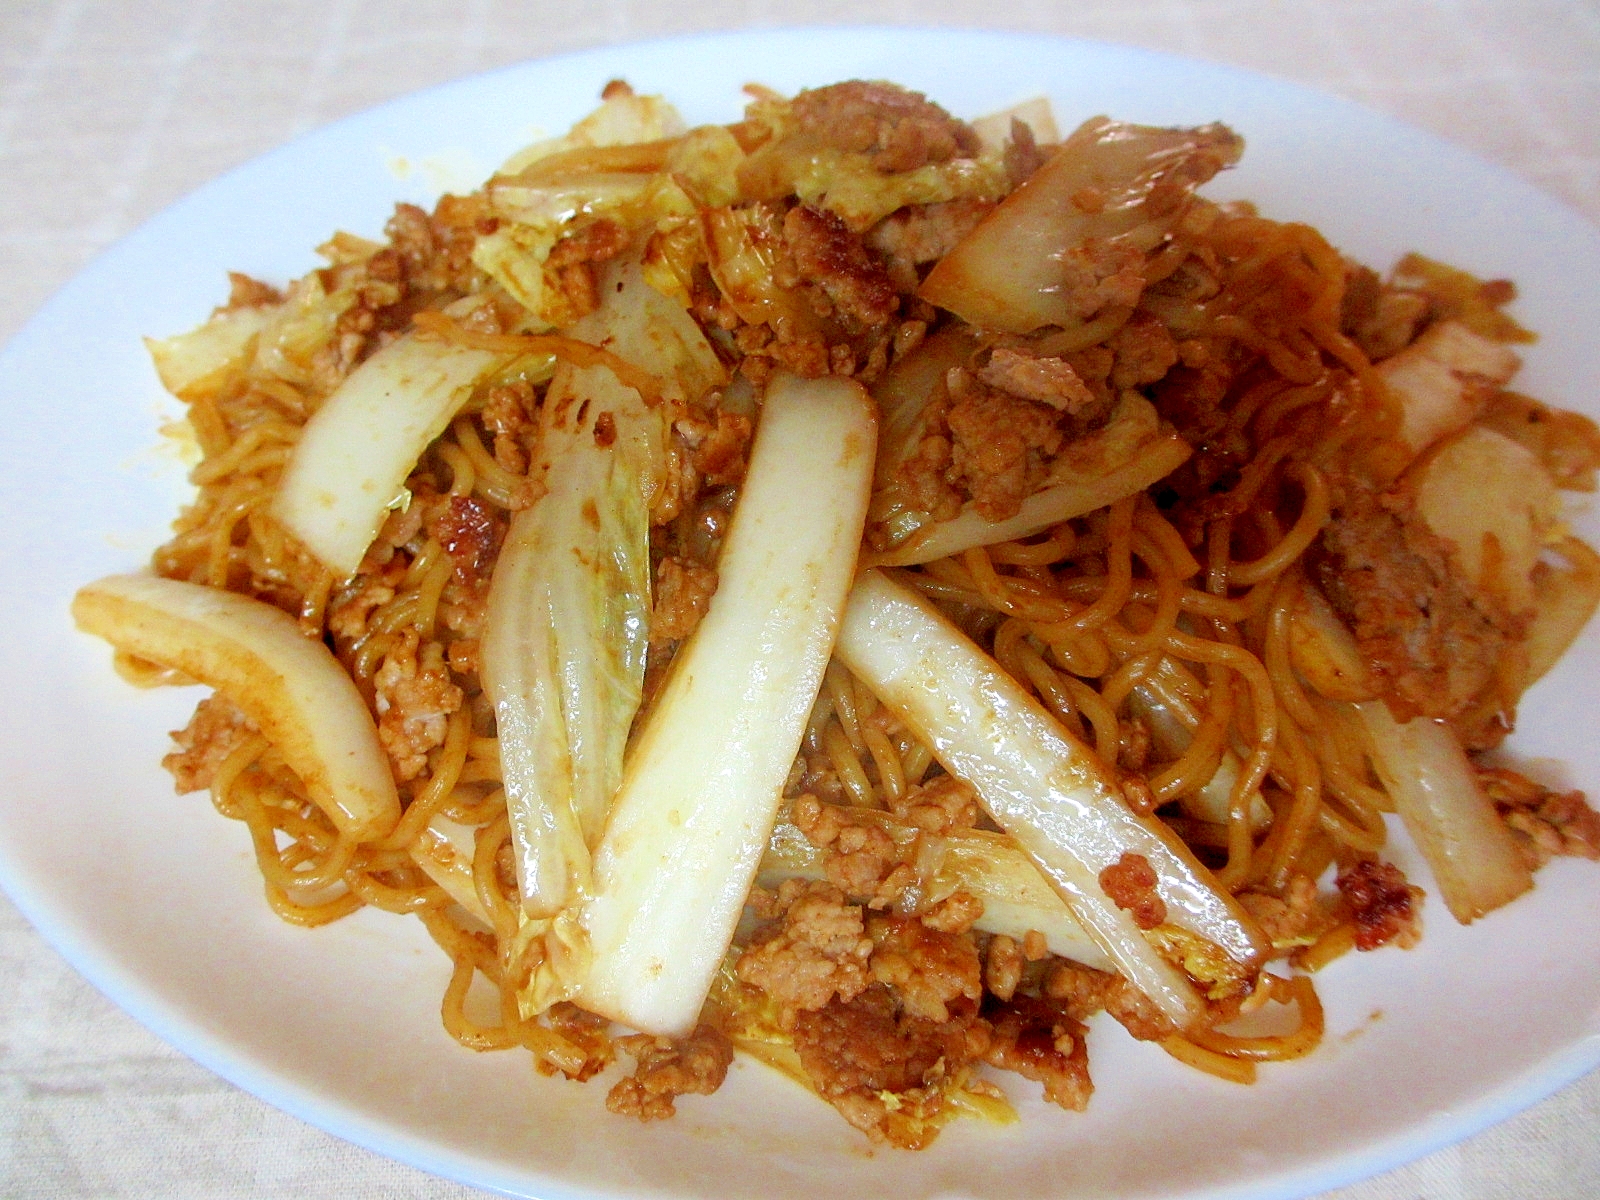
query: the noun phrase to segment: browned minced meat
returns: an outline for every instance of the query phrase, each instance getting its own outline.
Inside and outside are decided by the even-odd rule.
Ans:
[[[949,480],[953,449],[950,438],[943,432],[931,430],[922,437],[913,453],[896,468],[895,484],[899,488],[907,506],[917,511],[929,513],[935,520],[947,520],[960,513],[961,497]]]
[[[637,1060],[634,1074],[617,1082],[608,1093],[606,1104],[609,1111],[647,1121],[669,1118],[675,1114],[675,1097],[688,1094],[712,1094],[722,1085],[733,1056],[733,1048],[727,1037],[710,1025],[702,1024],[688,1038],[674,1039],[640,1034],[619,1039],[618,1046]]]
[[[554,274],[574,318],[586,315],[598,307],[599,301],[593,264],[602,263],[613,257],[628,245],[629,232],[619,223],[603,217],[588,221],[562,237],[550,251],[545,264],[546,270]]]
[[[397,779],[403,782],[413,779],[426,768],[428,751],[444,742],[449,715],[459,709],[464,699],[462,690],[452,680],[439,642],[420,644],[415,630],[405,631],[385,656],[374,678],[379,740],[390,757]]]
[[[1263,892],[1245,891],[1238,893],[1237,899],[1266,935],[1275,948],[1282,950],[1305,942],[1320,914],[1318,893],[1315,881],[1302,873],[1295,873],[1290,879],[1281,896]]]
[[[174,731],[171,736],[177,748],[162,759],[162,766],[173,775],[177,792],[183,794],[208,789],[224,759],[247,738],[258,730],[244,713],[221,695],[212,695],[199,703],[188,725],[182,730]]]
[[[1589,806],[1582,790],[1556,791],[1545,787],[1508,768],[1498,767],[1478,767],[1478,779],[1504,822],[1511,830],[1525,859],[1531,868],[1538,869],[1555,856],[1571,856],[1600,860],[1600,814]]]
[[[1132,716],[1119,723],[1119,739],[1117,765],[1126,773],[1143,773],[1149,763],[1154,744],[1153,735],[1149,726],[1144,720],[1136,716]]]
[[[1077,413],[1096,403],[1097,398],[1071,363],[1062,358],[1043,355],[1024,349],[998,345],[978,372],[978,378],[982,383],[1013,396],[1043,404],[1058,411]]]
[[[669,555],[662,559],[657,568],[654,591],[655,595],[649,637],[652,642],[676,641],[688,638],[708,610],[718,579],[716,570],[685,558]]]
[[[802,1067],[817,1093],[834,1105],[849,1122],[876,1142],[893,1141],[895,1132],[883,1094],[901,1094],[935,1086],[982,1055],[989,1045],[989,1026],[976,1019],[976,1004],[958,1020],[938,1022],[902,1011],[888,987],[873,985],[850,999],[836,1001],[820,1009],[800,1014],[794,1026],[794,1045]]]
[[[1031,177],[1046,160],[1047,154],[1039,147],[1031,126],[1014,116],[1010,123],[1009,136],[1003,152],[1003,160],[1009,182],[1014,189]]]
[[[544,1058],[535,1057],[535,1068],[543,1075],[562,1074],[566,1077],[582,1082],[591,1079],[611,1064],[615,1057],[616,1042],[611,1035],[611,1020],[589,1012],[569,1002],[562,1001],[555,1004],[545,1013],[545,1019],[552,1030],[584,1053],[583,1065],[570,1074],[564,1069],[555,1067]]]
[[[499,223],[486,196],[480,193],[465,195],[444,195],[430,214],[409,204],[399,204],[386,230],[411,291],[468,293],[475,290],[474,284],[481,277],[471,259],[478,237],[494,231]]]
[[[695,407],[674,423],[674,431],[688,449],[691,463],[707,485],[721,487],[740,482],[745,473],[753,428],[749,417],[717,407],[710,408]]]
[[[1408,498],[1395,494],[1378,495],[1353,486],[1346,489],[1346,502],[1322,535],[1324,553],[1316,567],[1328,599],[1350,627],[1363,654],[1401,711],[1448,720],[1465,714],[1492,683],[1503,651],[1520,633],[1516,622],[1497,604],[1452,570],[1447,545],[1413,514]],[[1476,743],[1469,730],[1458,730],[1471,749]]]
[[[442,504],[429,523],[429,532],[450,555],[456,576],[464,582],[486,585],[504,532],[504,523],[493,508],[474,497],[452,495]]]
[[[1157,892],[1158,878],[1146,857],[1126,851],[1118,861],[1102,870],[1097,878],[1100,886],[1107,896],[1120,908],[1129,912],[1140,929],[1152,929],[1165,921],[1167,911],[1165,903]]]
[[[1137,313],[1112,337],[1110,344],[1115,356],[1110,378],[1111,384],[1118,389],[1144,386],[1160,381],[1179,360],[1179,348],[1167,328],[1158,318],[1142,313]]]
[[[997,934],[990,937],[983,953],[983,981],[986,992],[1002,1001],[1011,999],[1021,982],[1027,959],[1022,945],[1009,935]]]
[[[952,400],[945,418],[951,435],[951,469],[965,485],[979,514],[991,521],[1005,520],[1018,512],[1023,498],[1035,490],[1045,475],[1045,462],[1058,452],[1065,438],[1052,408],[987,387],[962,368],[954,368],[947,382]]]
[[[941,773],[924,783],[910,785],[903,794],[890,800],[890,809],[897,818],[933,834],[973,828],[979,823],[980,811],[976,790],[969,784],[955,776]]]
[[[1043,1084],[1045,1100],[1072,1111],[1084,1111],[1094,1090],[1089,1072],[1084,1025],[1069,1016],[1063,1006],[1038,997],[1020,995],[1008,1001],[987,1003],[983,1012],[992,1029],[991,1041],[983,1059],[989,1064]]]
[[[1121,242],[1090,238],[1060,255],[1063,272],[1061,299],[1070,313],[1081,318],[1090,318],[1108,307],[1131,307],[1136,304],[1146,284],[1143,272],[1144,256],[1137,248]]]
[[[1360,861],[1336,877],[1336,885],[1351,909],[1357,950],[1367,951],[1392,942],[1404,948],[1410,948],[1420,940],[1421,930],[1416,907],[1422,896],[1421,890],[1407,884],[1404,874],[1392,864],[1369,859]]]
[[[1130,1035],[1140,1040],[1158,1040],[1174,1032],[1174,1026],[1145,995],[1120,975],[1104,972],[1067,960],[1057,960],[1049,964],[1042,993],[1049,999],[1063,1004],[1068,1015],[1079,1021],[1085,1021],[1102,1009],[1123,1025]]]
[[[886,173],[907,171],[960,156],[974,156],[981,146],[974,130],[919,94],[886,82],[854,80],[798,93],[790,105],[799,130],[840,151],[868,154],[877,169]]]
[[[871,983],[868,967],[874,941],[866,933],[862,908],[848,903],[842,890],[829,883],[792,879],[784,881],[775,893],[752,892],[752,905],[769,922],[758,930],[735,964],[739,980],[763,990],[778,1007],[780,1024],[790,1028],[800,1013],[818,1010],[836,999],[849,1002]]]
[[[486,430],[493,435],[493,454],[497,463],[509,472],[520,476],[527,472],[530,461],[530,445],[537,437],[537,427],[533,417],[536,401],[533,386],[524,380],[508,384],[494,385],[488,388],[485,403],[480,416]]]
[[[353,641],[364,635],[373,612],[395,596],[397,587],[405,572],[403,563],[393,561],[370,570],[364,569],[345,583],[331,598],[327,611],[327,628],[338,640]]]
[[[784,217],[783,235],[802,278],[820,286],[838,313],[865,326],[884,325],[898,309],[899,296],[884,266],[837,215],[803,204],[792,207]]]
[[[974,1005],[982,998],[982,967],[974,940],[964,933],[931,928],[919,917],[894,915],[873,917],[868,930],[875,944],[869,964],[873,980],[892,987],[906,1013],[940,1023],[950,1020],[953,1006],[965,1010],[962,1000]],[[964,916],[981,915],[981,906],[975,914],[968,908]]]
[[[828,881],[854,901],[876,909],[888,908],[916,878],[915,868],[906,860],[905,853],[885,831],[865,815],[858,816],[845,804],[823,804],[815,794],[805,793],[794,799],[790,818],[813,845],[825,850],[824,869]]]
[[[338,317],[333,335],[312,357],[312,387],[325,394],[338,385],[358,362],[409,324],[412,314],[438,295],[471,292],[478,273],[470,258],[478,233],[494,228],[496,221],[481,196],[443,197],[432,214],[412,204],[398,204],[385,230],[389,242],[369,255],[341,260],[321,273],[325,290],[347,289],[355,302]]]
[[[910,293],[920,284],[920,267],[944,258],[992,209],[993,203],[985,200],[967,198],[932,204],[905,206],[882,220],[867,233],[865,240],[867,245],[882,256],[889,274],[899,289]]]

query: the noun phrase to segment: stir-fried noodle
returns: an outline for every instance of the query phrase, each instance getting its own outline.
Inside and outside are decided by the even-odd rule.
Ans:
[[[1199,199],[1192,190],[1239,153],[1227,130],[1141,131],[1095,142],[1092,122],[1057,150],[1053,129],[1013,122],[997,141],[886,85],[845,84],[786,101],[763,93],[737,126],[682,132],[656,101],[608,90],[616,146],[591,130],[518,157],[480,193],[398,211],[381,246],[342,234],[324,248],[331,264],[284,291],[236,276],[232,301],[205,330],[155,347],[199,446],[195,497],[152,562],[156,576],[258,599],[330,649],[369,714],[398,807],[343,812],[318,798],[248,691],[206,699],[167,762],[183,791],[208,787],[220,812],[247,825],[270,905],[286,922],[317,927],[366,906],[417,916],[451,962],[441,1010],[449,1034],[473,1050],[529,1049],[542,1071],[587,1080],[625,1049],[639,1065],[611,1091],[611,1107],[647,1118],[671,1114],[676,1094],[715,1090],[735,1045],[792,1074],[874,1139],[920,1147],[949,1115],[1006,1110],[989,1067],[1022,1073],[1068,1109],[1089,1101],[1085,1021],[1101,1009],[1186,1063],[1234,1081],[1316,1050],[1324,1025],[1311,974],[1346,951],[1416,940],[1423,890],[1384,861],[1388,814],[1400,810],[1459,920],[1510,899],[1549,853],[1597,854],[1600,822],[1581,800],[1474,761],[1510,729],[1518,697],[1576,633],[1600,594],[1598,563],[1537,497],[1593,482],[1595,427],[1506,390],[1522,331],[1499,310],[1512,293],[1413,256],[1386,281],[1346,260],[1314,229]],[[516,686],[575,728],[580,700],[609,718],[619,761],[597,767],[604,797],[634,785],[642,728],[675,699],[671,668],[729,586],[722,558],[777,380],[831,376],[859,380],[876,399],[877,460],[851,542],[879,592],[852,592],[837,653],[815,683],[756,878],[695,1027],[622,1036],[587,979],[608,952],[585,904],[608,893],[606,815],[557,806],[570,840],[530,851],[525,749],[504,742]],[[315,548],[285,494],[308,420],[343,404],[378,353],[463,369],[352,572]],[[998,676],[1022,698],[994,701],[1001,768],[1055,753],[1114,806],[1102,850],[1079,853],[960,770],[955,745],[854,639],[896,621],[961,655],[949,705]],[[561,666],[516,685],[493,634],[497,557],[582,527],[570,552],[625,580],[629,553],[606,542],[615,486],[630,487],[649,572],[629,616],[562,614],[563,583],[530,558]],[[989,286],[991,243],[1039,235],[1027,204],[1056,187],[1054,283]],[[1441,759],[1463,780],[1454,811],[1409,810],[1394,745]],[[620,300],[641,277],[682,347],[648,362],[629,349]],[[1483,468],[1528,502],[1517,526],[1480,522],[1439,498]],[[84,607],[79,620],[115,641],[126,673],[148,683],[167,668],[208,680]],[[602,483],[564,518],[560,462],[598,452]],[[1469,825],[1489,849],[1463,869],[1434,860],[1428,838]],[[1174,871],[1213,898],[1209,916],[1179,913]],[[574,627],[625,643],[576,652]],[[842,620],[819,600],[825,652]],[[551,193],[586,197],[552,218]],[[524,855],[551,852],[543,884]],[[571,735],[574,779],[591,752]]]

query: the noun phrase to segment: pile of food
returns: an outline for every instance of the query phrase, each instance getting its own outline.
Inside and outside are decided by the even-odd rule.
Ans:
[[[319,926],[367,905],[417,916],[449,959],[443,1025],[472,1049],[527,1048],[541,1071],[586,1081],[614,1064],[608,1107],[649,1120],[719,1086],[737,1048],[789,1073],[876,1142],[920,1148],[955,1114],[1006,1118],[1009,1071],[1069,1110],[1091,1100],[1086,1022],[1100,1011],[1188,1064],[1243,1083],[1264,1062],[1312,1053],[1323,1032],[1313,973],[1345,952],[1416,942],[1426,888],[1462,923],[1515,899],[1551,854],[1600,855],[1600,819],[1579,794],[1553,791],[1485,758],[1509,732],[1521,693],[1558,659],[1600,601],[1600,558],[1563,528],[1561,489],[1594,490],[1600,431],[1509,388],[1526,334],[1503,310],[1513,289],[1410,255],[1386,279],[1344,257],[1315,230],[1198,194],[1244,147],[1229,128],[1157,129],[1092,118],[1063,139],[1040,101],[969,124],[893,84],[855,81],[784,97],[756,88],[740,122],[687,129],[668,104],[616,84],[569,134],[518,153],[477,192],[396,210],[381,244],[340,232],[320,249],[328,265],[283,287],[235,275],[230,300],[195,331],[150,344],[162,381],[187,407],[197,493],[148,571],[85,586],[73,611],[137,683],[200,682],[213,688],[165,761],[177,782],[248,826],[271,907],[288,922]],[[1388,814],[1398,814],[1432,874],[1413,881],[1384,859]]]

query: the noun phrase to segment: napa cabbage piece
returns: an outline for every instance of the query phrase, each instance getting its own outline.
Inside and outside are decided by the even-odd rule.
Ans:
[[[486,189],[492,207],[503,218],[499,229],[475,239],[473,263],[499,284],[526,312],[525,327],[533,331],[564,327],[580,316],[547,264],[552,250],[563,237],[603,218],[631,231],[691,221],[695,211],[693,200],[671,176],[660,174],[591,175],[552,183],[491,182]]]
[[[1301,587],[1293,608],[1288,634],[1290,660],[1299,676],[1317,693],[1329,699],[1356,702],[1376,699],[1380,692],[1380,683],[1352,635],[1320,591],[1306,583]]]
[[[1580,539],[1568,536],[1551,546],[1544,560],[1536,566],[1533,577],[1536,604],[1525,642],[1527,658],[1526,679],[1529,686],[1548,672],[1562,657],[1600,607],[1600,555]]]
[[[822,338],[826,326],[805,293],[779,283],[779,265],[787,252],[780,213],[768,205],[710,209],[701,213],[700,222],[708,269],[725,299],[741,319],[752,325],[767,324],[783,338]]]
[[[146,338],[145,344],[162,385],[173,395],[187,401],[214,389],[248,363],[255,353],[258,338],[273,320],[275,314],[272,306],[254,306],[220,310],[203,324],[185,333],[162,339]]]
[[[505,791],[523,908],[529,917],[553,917],[583,894],[589,883],[589,846],[597,839],[620,775],[625,741],[641,696],[650,611],[648,520],[642,458],[628,442],[617,452],[596,445],[590,421],[545,474],[547,494],[512,520],[492,581],[482,643],[484,683],[495,707]],[[558,395],[564,386],[595,400],[614,379],[603,368],[563,369],[551,387]]]
[[[749,105],[744,126],[745,138],[762,143],[739,165],[738,178],[742,197],[755,200],[777,200],[792,194],[806,204],[832,213],[859,234],[906,205],[938,203],[959,199],[999,200],[1011,185],[998,148],[972,157],[956,157],[903,171],[887,172],[879,169],[867,154],[844,151],[829,144],[817,134],[798,127],[787,100],[768,97]]]
[[[976,829],[935,834],[897,819],[882,810],[851,809],[850,820],[871,822],[890,836],[899,847],[913,849],[916,880],[908,890],[907,899],[919,912],[962,890],[982,903],[983,911],[974,926],[986,933],[1007,935],[1018,941],[1035,931],[1045,937],[1050,953],[1099,969],[1112,969],[1112,964],[1014,840],[1007,835]],[[772,890],[785,878],[825,879],[826,850],[816,846],[790,821],[782,818],[775,827],[756,880],[759,885]]]
[[[627,88],[610,88],[598,107],[578,121],[563,135],[533,143],[514,154],[502,166],[498,175],[511,176],[523,172],[539,161],[566,152],[591,148],[655,142],[676,137],[685,131],[685,124],[674,106],[659,95],[637,95]]]
[[[323,563],[347,578],[355,573],[391,507],[404,501],[404,483],[429,443],[441,433],[482,380],[512,360],[513,354],[476,349],[411,332],[381,348],[352,371],[308,421],[286,467],[271,506],[272,514]]]
[[[930,748],[947,771],[973,785],[990,816],[1022,848],[1118,970],[1181,1029],[1204,1021],[1207,1009],[1194,981],[1219,994],[1251,989],[1269,952],[1265,936],[1184,845],[1155,820],[1134,815],[1094,753],[1067,734],[1042,706],[929,603],[882,571],[868,570],[856,582],[846,609],[836,652],[841,661]],[[1129,854],[1143,857],[1155,873],[1168,919],[1147,933],[1105,893],[1099,877]]]
[[[513,156],[483,190],[500,223],[499,228],[475,239],[473,263],[498,283],[525,309],[530,331],[564,327],[580,316],[546,265],[552,250],[563,237],[603,218],[632,231],[688,222],[695,214],[695,201],[673,172],[678,169],[693,188],[699,182],[718,193],[711,180],[730,175],[726,142],[714,136],[684,140],[685,125],[674,109],[659,98],[618,91],[563,137],[536,144]]]
[[[870,401],[857,383],[836,377],[806,380],[779,374],[767,389],[744,483],[718,563],[719,586],[699,627],[680,649],[664,688],[638,733],[595,860],[595,894],[581,913],[589,951],[575,979],[545,982],[547,998],[567,994],[584,1008],[649,1033],[680,1036],[692,1030],[729,944],[775,822],[783,789],[818,692],[854,570],[871,478],[876,423]]]
[[[1052,105],[1048,97],[1038,96],[1001,110],[973,119],[970,124],[985,151],[991,154],[1002,154],[1013,139],[1013,122],[1019,122],[1027,127],[1035,144],[1042,146],[1052,145],[1060,141],[1060,135]]]
[[[441,814],[435,814],[406,849],[412,860],[464,910],[469,913],[486,929],[493,929],[492,917],[478,894],[473,869],[475,849],[476,827],[463,825]]]
[[[1411,837],[1429,867],[1448,910],[1459,923],[1467,924],[1516,898],[1532,886],[1532,876],[1511,835],[1479,785],[1470,761],[1447,724],[1422,717],[1399,723],[1384,703],[1372,700],[1355,706],[1367,735],[1373,766]]]
[[[606,366],[560,366],[542,405],[539,449],[533,472],[544,484],[540,498],[513,517],[490,586],[482,648],[482,672],[496,714],[502,771],[523,912],[528,919],[554,919],[589,895],[592,856],[622,774],[623,752],[641,697],[650,616],[649,541],[652,502],[666,502],[669,424],[685,404],[726,378],[722,364],[690,315],[645,283],[636,259],[612,263],[602,276],[601,306],[567,331],[571,338],[600,347],[662,384],[662,396],[647,399]]]
[[[1532,612],[1535,601],[1534,573],[1547,546],[1561,537],[1561,501],[1555,484],[1531,450],[1489,427],[1473,424],[1436,444],[1407,474],[1405,482],[1414,495],[1417,513],[1430,529],[1452,545],[1455,565],[1477,589],[1500,600],[1514,616]]]
[[[256,368],[298,386],[312,386],[316,356],[333,340],[339,319],[357,303],[354,285],[346,284],[327,291],[321,272],[312,272],[291,284],[282,303],[266,308],[267,319],[256,337],[254,364]]]
[[[107,577],[78,591],[71,608],[78,628],[105,639],[120,651],[162,666],[214,688],[248,716],[304,784],[308,795],[345,837],[364,841],[386,836],[400,820],[400,806],[390,769],[371,717],[353,681],[322,642],[304,636],[293,618],[260,600],[200,585],[143,574]]]
[[[1434,443],[1468,426],[1482,413],[1495,388],[1508,382],[1520,366],[1520,358],[1509,348],[1452,319],[1437,322],[1411,344],[1378,364],[1376,370],[1390,398],[1399,407],[1398,439],[1413,457]]]
[[[922,299],[951,311],[976,327],[1021,334],[1049,325],[1078,329],[1108,304],[1101,281],[1113,275],[1136,292],[1142,285],[1142,261],[1179,223],[1196,188],[1239,160],[1244,141],[1226,127],[1214,124],[1192,129],[1164,129],[1127,124],[1096,116],[1079,127],[1032,176],[1013,192],[932,269],[918,293]]]
[[[1051,465],[1042,487],[1024,498],[1016,515],[995,522],[986,517],[969,500],[955,517],[940,522],[903,504],[892,476],[874,497],[874,518],[889,548],[873,555],[873,565],[905,567],[953,555],[973,547],[1027,537],[1068,519],[1079,517],[1148,488],[1180,466],[1192,452],[1188,444],[1162,422],[1152,404],[1132,389],[1121,394],[1105,425],[1065,447]]]

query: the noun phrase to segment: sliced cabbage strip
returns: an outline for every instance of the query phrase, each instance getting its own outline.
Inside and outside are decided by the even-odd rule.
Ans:
[[[627,440],[606,449],[596,445],[591,425],[587,437],[576,436],[545,474],[547,491],[534,505],[513,517],[491,584],[483,640],[483,675],[495,710],[522,907],[529,917],[552,917],[587,891],[591,846],[597,838],[621,775],[624,745],[641,697],[650,608],[648,519],[644,461]],[[643,404],[602,367],[560,372],[552,392],[583,391],[593,407],[608,390],[627,391],[632,404],[613,410],[626,414]]]
[[[591,955],[575,999],[582,1007],[650,1033],[681,1036],[692,1029],[730,941],[777,816],[781,794],[817,695],[854,570],[871,480],[875,440],[875,412],[863,388],[840,377],[806,380],[779,375],[768,387],[743,487],[718,564],[719,584],[707,613],[673,664],[669,679],[636,740],[595,861],[596,895],[583,912]]]
[[[1471,763],[1448,725],[1421,716],[1401,724],[1380,700],[1356,705],[1370,742],[1373,765],[1411,837],[1431,869],[1445,904],[1456,920],[1465,925],[1517,897],[1532,886],[1532,876],[1511,835],[1479,785]]]
[[[478,893],[473,872],[476,827],[464,825],[436,813],[406,850],[412,860],[459,905],[486,929],[493,929],[493,920]]]
[[[1186,973],[1174,966],[1102,887],[1099,876],[1131,854],[1145,859],[1157,877],[1157,891],[1167,910],[1166,922],[1151,933],[1174,927],[1191,939],[1185,965],[1215,976],[1204,981],[1248,987],[1265,959],[1266,943],[1262,933],[1189,851],[1157,822],[1134,814],[1093,752],[1069,736],[1044,708],[929,603],[881,571],[866,571],[852,589],[836,651],[838,658],[924,741],[947,771],[973,785],[990,816],[1017,842],[1120,972],[1181,1028],[1203,1017],[1205,1005]]]
[[[400,819],[400,807],[390,768],[371,717],[352,680],[323,643],[304,637],[294,619],[262,601],[208,587],[146,575],[106,577],[78,591],[71,609],[79,627],[106,640],[123,652],[154,662],[214,688],[250,717],[301,780],[308,794],[342,834],[362,841],[385,837]]]
[[[219,312],[204,323],[185,333],[162,339],[145,338],[145,344],[163,386],[175,396],[192,400],[246,362],[254,354],[257,339],[268,326],[274,315],[274,309],[264,306],[235,308]]]
[[[668,432],[674,411],[724,379],[723,367],[698,326],[679,304],[646,284],[636,259],[612,264],[602,276],[600,308],[570,328],[569,335],[613,354],[663,383],[664,400],[654,407],[606,367],[560,367],[541,409],[541,441],[535,472],[542,472],[543,495],[512,519],[491,583],[482,649],[484,683],[495,708],[504,781],[523,912],[530,919],[553,918],[589,895],[591,857],[622,775],[623,755],[642,692],[651,605],[649,567],[650,507],[666,485]]]
[[[935,523],[924,514],[893,511],[892,483],[874,499],[875,519],[882,513],[884,528],[900,532],[911,530],[899,543],[873,557],[873,565],[892,566],[914,565],[957,554],[969,548],[1030,536],[1062,521],[1081,516],[1149,487],[1181,465],[1191,454],[1190,446],[1162,423],[1150,402],[1131,390],[1123,394],[1106,425],[1066,448],[1052,465],[1044,486],[1023,499],[1017,515],[998,521],[988,520],[969,501],[955,517]]]
[[[272,504],[272,513],[323,563],[346,577],[353,575],[424,450],[445,428],[481,379],[510,360],[511,355],[475,349],[412,333],[400,337],[360,364],[313,414],[295,448]]]
[[[1142,256],[1157,246],[1183,216],[1190,193],[1220,170],[1238,161],[1244,141],[1221,124],[1191,129],[1165,129],[1132,125],[1097,116],[1081,125],[1037,171],[970,232],[929,274],[918,295],[981,328],[1024,334],[1049,324],[1073,329],[1098,312],[1101,279],[1142,267]]]
[[[1100,969],[1113,969],[1110,961],[1011,837],[978,828],[935,834],[901,821],[881,810],[852,809],[852,820],[869,821],[885,831],[900,847],[914,846],[914,895],[921,909],[939,903],[960,889],[980,901],[984,909],[974,926],[983,932],[1006,935],[1020,942],[1032,931],[1044,936],[1050,953]],[[785,878],[825,879],[825,850],[812,844],[800,829],[786,819],[778,821],[756,880],[763,887],[774,888]]]

